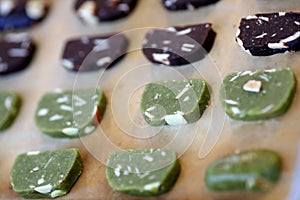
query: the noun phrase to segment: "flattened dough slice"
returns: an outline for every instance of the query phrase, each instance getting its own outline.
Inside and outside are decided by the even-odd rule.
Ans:
[[[132,12],[136,5],[138,1],[139,0],[76,0],[74,7],[75,10],[80,19],[87,24],[91,25],[95,25],[101,22],[102,21],[111,21],[126,17],[128,15]]]
[[[62,57],[62,65],[67,69],[73,71],[88,71],[97,70],[101,68],[105,69],[111,67],[125,55],[128,45],[128,41],[124,34],[118,34],[114,35],[112,34],[110,35],[94,36],[90,37],[86,36],[82,36],[81,38],[77,38],[68,40],[65,45],[64,50]]]
[[[33,58],[36,47],[32,39],[26,34],[7,34],[0,42],[0,75],[10,74],[11,73],[19,71],[24,69],[28,66],[32,59]]]
[[[82,161],[79,153],[77,149],[68,149],[64,150],[60,150],[40,152],[29,152],[19,155],[16,159],[11,171],[10,178],[12,187],[15,192],[19,193],[22,197],[27,198],[53,198],[61,196],[67,194],[80,175],[82,171],[83,167]]]
[[[271,69],[269,70],[247,71],[229,74],[223,81],[220,91],[220,99],[227,115],[233,119],[249,121],[268,119],[279,116],[285,113],[290,106],[295,93],[296,81],[294,74],[290,69]]]
[[[274,54],[300,50],[300,13],[290,12],[280,12],[276,13],[269,13],[257,14],[253,16],[248,16],[241,19],[240,25],[236,35],[236,40],[243,50],[254,56],[268,56]]]
[[[46,93],[40,101],[36,110],[35,116],[35,120],[37,125],[41,131],[51,136],[56,137],[76,137],[88,134],[92,132],[95,129],[104,113],[106,105],[106,99],[103,93],[100,89],[82,89],[78,90],[70,91],[66,91],[59,93]]]
[[[31,26],[43,20],[47,14],[49,9],[49,5],[50,5],[48,0],[1,0],[0,3],[0,31],[12,30],[17,29],[26,28]]]
[[[158,126],[166,124],[171,125],[180,125],[194,122],[198,120],[208,105],[210,97],[209,91],[206,82],[202,79],[192,79],[190,80],[179,80],[169,81],[154,83],[150,83],[146,85],[142,95],[141,102],[140,106],[142,114],[147,123],[153,126]]]
[[[169,66],[178,66],[188,64],[203,59],[205,56],[211,49],[213,45],[216,34],[213,30],[211,23],[206,23],[204,24],[200,24],[181,26],[171,27],[163,29],[155,29],[151,30],[147,33],[143,43],[143,52],[146,58],[153,63],[161,64]]]
[[[113,153],[109,158],[107,162],[106,175],[108,182],[112,189],[116,191],[133,195],[144,196],[149,196],[158,195],[164,193],[168,191],[172,188],[176,181],[179,175],[180,171],[180,165],[175,152],[169,150],[149,149],[142,150],[138,150],[118,151]]]
[[[0,131],[2,131],[6,129],[11,126],[11,125],[17,116],[19,112],[21,105],[21,99],[19,96],[19,95],[12,91],[0,91]]]
[[[205,181],[206,185],[210,190],[219,191],[266,191],[272,188],[274,184],[278,181],[281,175],[282,171],[282,160],[280,156],[275,152],[267,150],[261,149],[256,150],[252,150],[241,152],[236,154],[228,155],[224,157],[218,159],[212,162],[208,167],[205,174]]]

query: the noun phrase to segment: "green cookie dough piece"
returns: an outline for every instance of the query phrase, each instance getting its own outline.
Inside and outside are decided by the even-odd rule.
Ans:
[[[219,159],[215,161],[210,164],[206,171],[205,177],[205,181],[206,185],[210,190],[219,191],[265,191],[269,189],[277,182],[281,175],[282,163],[280,156],[274,152],[266,150],[253,150],[251,151],[247,151],[236,154],[230,155]]]
[[[140,107],[141,111],[146,122],[152,126],[158,126],[166,124],[171,125],[179,125],[183,124],[192,123],[198,120],[208,105],[210,97],[209,91],[206,82],[202,79],[192,79],[190,80],[169,81],[154,83],[150,83],[146,85],[144,91],[142,95]]]
[[[67,194],[80,175],[83,167],[81,158],[77,149],[65,149],[67,150],[62,150],[39,152],[30,152],[19,155],[16,160],[12,169],[10,177],[12,187],[15,192],[19,193],[22,197],[27,198],[53,198]]]
[[[175,183],[180,173],[181,168],[175,152],[169,150],[149,149],[144,150],[139,150],[117,151],[112,154],[109,158],[107,162],[106,175],[108,182],[112,189],[116,191],[133,195],[142,196],[149,196],[158,195],[166,192],[170,190]]]
[[[100,120],[104,113],[106,105],[106,99],[102,91],[98,89],[80,89],[82,90],[68,91],[57,93],[48,93],[43,96],[38,105],[35,115],[35,120],[37,125],[41,131],[51,136],[56,137],[70,137],[70,138],[88,134],[92,132],[96,128],[97,124]]]
[[[272,69],[270,70],[260,70],[253,72],[247,71],[229,74],[224,80],[220,90],[220,99],[227,115],[234,119],[248,121],[268,119],[281,115],[287,111],[294,97],[296,86],[296,80],[293,72],[289,69]]]
[[[19,112],[21,105],[21,99],[15,92],[11,91],[0,91],[0,131],[2,131],[10,127],[13,122],[17,116]]]

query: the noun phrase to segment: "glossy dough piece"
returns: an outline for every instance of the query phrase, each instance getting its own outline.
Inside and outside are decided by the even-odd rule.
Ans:
[[[76,12],[80,19],[86,23],[86,24],[93,25],[97,24],[102,21],[111,21],[119,19],[124,17],[128,15],[132,12],[135,7],[137,3],[137,0],[77,0],[74,6],[74,8]]]
[[[53,198],[57,197],[62,196],[68,193],[80,175],[82,171],[83,167],[82,161],[79,153],[77,149],[68,149],[64,150],[60,150],[40,152],[36,151],[22,154],[17,157],[11,171],[10,178],[11,184],[15,192],[19,193],[22,197],[31,199],[34,198]]]
[[[24,69],[28,66],[32,59],[36,48],[35,45],[30,37],[26,34],[8,34],[1,40],[0,41],[0,75],[10,74],[11,73],[19,71]]]
[[[220,91],[220,99],[224,109],[228,116],[234,119],[241,120],[250,121],[267,119],[279,116],[285,113],[290,106],[294,96],[296,87],[296,80],[293,72],[289,69],[271,69],[269,70],[247,71],[229,74],[224,78]]]
[[[47,14],[49,7],[49,2],[46,0],[1,0],[0,3],[0,31],[10,30],[15,29],[26,28],[39,22],[43,19],[44,19]]]
[[[207,24],[202,24],[172,27],[167,28],[163,29],[154,29],[149,31],[146,36],[143,43],[143,52],[147,59],[153,63],[161,64],[171,66],[178,66],[188,64],[202,59],[211,49],[213,45],[216,34],[209,23],[205,23]]]
[[[220,0],[161,0],[162,3],[165,7],[166,8],[170,10],[184,10],[188,9],[189,10],[193,10],[199,7],[204,6],[218,2]]]
[[[106,173],[107,180],[111,188],[116,191],[133,195],[144,196],[152,196],[161,194],[167,192],[172,188],[176,181],[180,173],[181,168],[175,152],[169,150],[149,149],[142,150],[115,151],[109,158],[107,162]]]
[[[123,57],[126,53],[128,45],[128,41],[126,37],[122,34],[118,34],[114,35],[108,35],[88,37],[89,36],[83,36],[80,38],[71,39],[66,42],[63,53],[61,62],[64,67],[69,70],[74,71],[90,71],[97,70],[101,68],[105,69],[111,67]]]
[[[268,56],[274,54],[300,50],[300,13],[288,12],[281,12],[277,13],[273,13],[257,14],[253,16],[249,16],[241,19],[240,25],[236,35],[236,42],[240,45],[242,49],[251,55],[256,56]]]

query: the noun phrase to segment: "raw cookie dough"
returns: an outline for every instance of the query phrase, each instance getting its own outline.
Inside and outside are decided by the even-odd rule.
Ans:
[[[66,150],[61,150],[40,152],[36,151],[22,154],[17,157],[11,171],[10,180],[14,191],[18,193],[25,198],[53,198],[57,197],[62,196],[68,193],[73,185],[81,174],[83,166],[81,158],[79,153],[77,149],[68,149]]]
[[[19,71],[25,69],[29,64],[33,57],[35,50],[35,45],[30,37],[26,34],[8,34],[1,40],[0,41],[0,75],[2,75],[7,74]]]
[[[0,31],[10,30],[15,29],[26,28],[39,22],[45,17],[48,11],[49,7],[49,2],[46,0],[1,0],[0,3]]]
[[[103,93],[100,89],[79,89],[81,90],[67,91],[56,93],[48,93],[44,95],[40,101],[36,110],[35,116],[35,120],[37,125],[41,131],[51,136],[56,137],[76,137],[84,135],[91,133],[95,129],[104,113],[106,105],[106,99]]]
[[[281,12],[277,13],[273,13],[257,14],[253,16],[249,16],[241,19],[240,25],[236,35],[236,40],[243,50],[254,56],[268,56],[274,54],[300,50],[300,13],[288,12]]]
[[[21,105],[21,99],[15,92],[9,91],[0,91],[0,131],[2,131],[6,129],[11,126],[11,125],[17,116],[19,112]]]
[[[221,191],[233,191],[237,190],[244,191],[264,191],[268,190],[277,182],[280,177],[282,169],[282,161],[279,155],[274,152],[267,150],[254,150],[250,151],[246,151],[239,153],[227,156],[216,160],[209,165],[206,171],[205,177],[205,181],[206,185],[210,190]]]
[[[67,41],[64,50],[62,57],[62,64],[66,69],[74,71],[86,71],[97,70],[101,68],[107,68],[113,66],[119,59],[125,55],[128,45],[128,41],[124,34],[118,34],[114,35],[110,35],[96,36],[91,37],[85,36]]]
[[[220,0],[161,0],[166,9],[174,11],[175,10],[184,10],[188,9],[189,10],[193,10],[199,7],[204,6],[215,3],[216,2]]]
[[[211,23],[207,23],[203,24],[198,24],[192,25],[171,27],[163,29],[154,29],[149,31],[146,36],[143,43],[143,52],[147,59],[153,63],[161,64],[171,66],[178,66],[188,64],[202,59],[211,49],[213,45],[216,34],[213,30]]]
[[[150,149],[145,150],[138,150],[118,151],[113,153],[109,158],[107,162],[106,175],[108,182],[112,189],[116,191],[133,195],[144,196],[149,196],[158,195],[164,193],[168,191],[172,188],[176,181],[180,173],[181,168],[175,152],[168,150]]]
[[[210,97],[209,91],[206,82],[202,79],[191,79],[189,80],[177,80],[154,83],[150,83],[146,85],[144,91],[142,95],[140,107],[144,118],[150,126],[158,126],[166,124],[171,125],[180,125],[194,122],[198,120],[208,105]]]
[[[137,0],[77,0],[74,6],[76,13],[82,21],[83,21],[87,24],[91,25],[95,25],[102,21],[111,21],[119,19],[125,17],[131,13],[135,7],[137,3]]]
[[[295,94],[296,82],[295,76],[291,70],[287,68],[288,69],[280,69],[260,70],[253,72],[247,71],[229,74],[223,81],[220,91],[220,99],[227,115],[234,119],[249,121],[267,119],[282,115],[289,108]]]

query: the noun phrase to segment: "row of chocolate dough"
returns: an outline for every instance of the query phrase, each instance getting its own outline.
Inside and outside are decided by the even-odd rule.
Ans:
[[[10,31],[28,28],[42,21],[47,15],[50,9],[52,2],[48,0],[2,0],[0,3],[0,31]],[[137,4],[139,0],[120,0],[116,1],[98,0],[74,0],[73,9],[75,13],[85,24],[94,25],[98,24],[101,22],[109,22],[123,18],[129,15],[133,11]],[[174,10],[195,9],[199,7],[207,5],[212,4],[219,0],[197,0],[177,1],[161,0],[162,5],[169,10]]]
[[[141,48],[146,58],[152,63],[170,66],[179,66],[189,64],[203,59],[208,52],[212,49],[216,34],[210,23],[199,24],[153,29],[149,30],[145,37]],[[254,56],[268,56],[279,53],[285,53],[291,51],[298,51],[300,48],[300,17],[299,13],[289,12],[280,12],[276,13],[259,14],[242,18],[236,37],[237,44],[248,53]],[[116,33],[112,34],[93,36],[83,36],[79,38],[69,39],[66,43],[62,54],[61,63],[66,69],[74,71],[89,71],[110,68],[124,57],[128,50],[129,41],[123,33]],[[31,38],[25,34],[9,34],[0,41],[1,46],[0,55],[0,74],[7,74],[22,70],[27,67],[33,57],[36,46]]]

